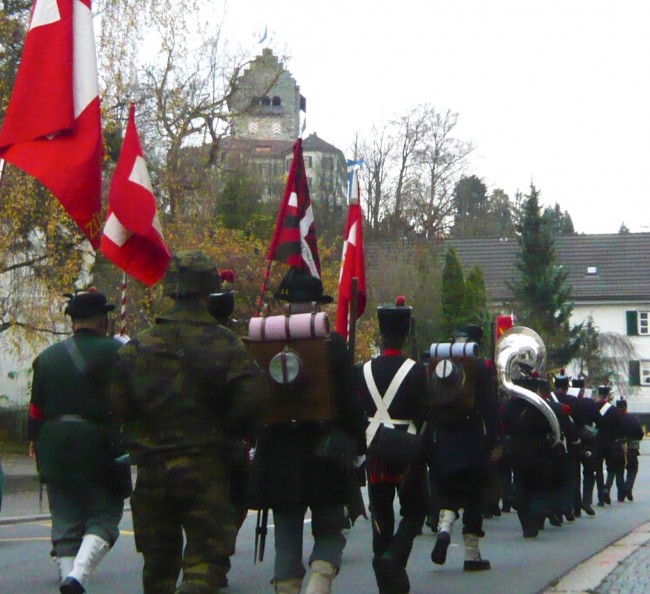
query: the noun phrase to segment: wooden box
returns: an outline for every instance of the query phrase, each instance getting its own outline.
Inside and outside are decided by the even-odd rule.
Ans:
[[[274,424],[295,421],[326,421],[334,419],[336,415],[335,396],[332,365],[328,353],[331,340],[322,338],[310,339],[305,339],[257,342],[247,341],[248,348],[265,374],[273,402],[272,409],[265,420],[266,424]],[[300,378],[294,384],[284,385],[272,380],[269,371],[269,364],[274,356],[282,352],[286,347],[298,354],[302,362],[302,370]]]

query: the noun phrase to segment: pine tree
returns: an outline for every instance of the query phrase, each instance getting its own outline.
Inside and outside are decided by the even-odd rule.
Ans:
[[[463,312],[465,288],[463,269],[454,248],[450,247],[445,255],[445,262],[443,270],[441,294],[442,316],[440,327],[441,333],[440,340],[445,340],[450,339],[454,331],[463,321]]]
[[[475,266],[466,274],[465,283],[462,315],[464,323],[468,323],[480,325],[484,331],[484,336],[488,336],[490,331],[490,321],[489,314],[487,310],[487,300],[484,279],[482,271],[479,267]]]
[[[530,192],[522,203],[521,218],[517,226],[517,238],[520,248],[516,263],[516,267],[520,274],[519,280],[508,284],[514,295],[517,306],[517,317],[521,325],[527,326],[539,333],[546,345],[549,362],[549,366],[564,365],[571,359],[577,345],[575,338],[579,328],[571,328],[569,323],[573,305],[571,299],[571,287],[566,283],[567,273],[556,262],[555,257],[553,233],[550,225],[545,222],[539,203],[539,193],[531,183]]]

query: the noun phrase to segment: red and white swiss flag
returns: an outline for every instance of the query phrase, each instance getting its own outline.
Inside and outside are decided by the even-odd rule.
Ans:
[[[364,313],[366,304],[366,287],[365,260],[363,236],[363,216],[359,199],[359,188],[358,169],[356,165],[351,167],[348,192],[349,196],[349,209],[343,248],[338,291],[336,331],[347,339],[351,322],[356,321],[350,319],[350,306],[353,296],[353,279],[357,278],[356,311],[356,320]]]
[[[135,106],[131,103],[126,131],[119,159],[111,181],[107,218],[101,242],[102,252],[119,267],[135,278],[150,286],[162,278],[171,258],[171,254],[164,241],[152,187],[135,122]]]
[[[95,248],[99,247],[101,232],[101,177],[103,148],[95,44],[90,0],[35,0],[19,69],[0,135],[0,158],[22,169],[49,189],[61,203]]]

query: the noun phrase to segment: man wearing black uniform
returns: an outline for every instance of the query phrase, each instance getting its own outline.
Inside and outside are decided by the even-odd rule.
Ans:
[[[415,435],[420,429],[426,414],[427,392],[426,368],[403,354],[404,343],[409,333],[411,318],[411,307],[405,306],[403,297],[398,297],[395,306],[378,307],[377,311],[382,343],[382,354],[358,368],[358,383],[363,405],[369,418],[369,424],[366,431],[367,441],[370,445],[367,462],[368,490],[373,532],[373,565],[380,594],[406,594],[409,590],[409,581],[405,569],[415,536],[420,533],[427,510],[427,487],[425,465],[418,461],[389,461],[382,455],[380,443],[387,433],[394,430]],[[396,531],[393,505],[396,493],[400,502],[402,518]]]
[[[432,562],[444,565],[451,538],[451,531],[462,507],[463,538],[465,546],[464,571],[490,570],[490,561],[482,559],[479,548],[479,537],[483,537],[483,503],[488,477],[490,458],[498,443],[498,413],[492,367],[484,359],[478,358],[473,397],[474,407],[470,410],[461,410],[444,415],[434,410],[431,420],[433,440],[431,471],[441,506],[435,545],[431,555]],[[482,327],[470,324],[458,330],[453,337],[457,343],[480,343],[483,335]]]
[[[622,502],[626,497],[629,501],[633,501],[633,490],[634,484],[638,470],[638,462],[640,442],[644,436],[644,431],[638,420],[635,416],[628,413],[627,400],[622,398],[616,401],[616,407],[621,411],[622,415],[620,421],[624,442],[626,461],[624,469],[619,469],[619,473],[616,478],[618,493],[618,500]]]
[[[611,504],[610,490],[617,472],[625,466],[625,455],[623,449],[623,442],[620,423],[621,413],[611,402],[612,398],[610,386],[606,384],[598,386],[598,397],[597,401],[601,418],[598,425],[598,432],[596,442],[597,455],[596,462],[596,482],[598,490],[598,506],[602,507]],[[603,462],[607,465],[607,479],[604,475]]]

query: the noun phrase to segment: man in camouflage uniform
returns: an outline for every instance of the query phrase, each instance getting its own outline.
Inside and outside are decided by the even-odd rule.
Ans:
[[[227,586],[228,557],[234,553],[236,527],[229,491],[227,467],[232,445],[241,443],[241,436],[250,434],[261,415],[265,414],[269,402],[267,388],[260,370],[237,336],[214,320],[206,309],[208,296],[220,289],[219,272],[210,258],[198,251],[188,250],[174,255],[165,279],[165,294],[174,300],[174,307],[156,319],[156,324],[133,339],[119,351],[118,370],[113,390],[115,412],[124,425],[124,434],[132,460],[138,467],[138,478],[131,502],[137,549],[144,555],[143,582],[145,594],[212,594]],[[182,584],[175,586],[182,570]],[[183,553],[183,532],[186,543]]]

